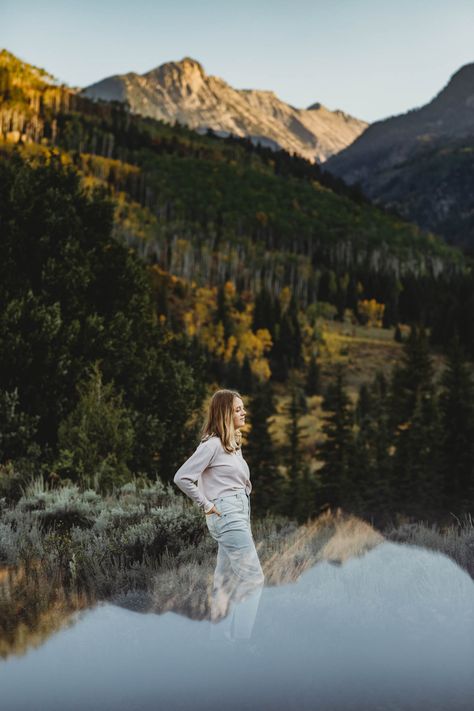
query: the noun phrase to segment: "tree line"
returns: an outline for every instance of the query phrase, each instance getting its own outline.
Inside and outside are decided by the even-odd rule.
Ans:
[[[405,360],[388,381],[379,373],[371,385],[362,387],[355,407],[348,401],[342,370],[336,370],[334,384],[322,391],[319,365],[310,335],[314,305],[305,312],[302,330],[302,307],[289,288],[277,299],[263,287],[255,297],[228,285],[189,295],[183,281],[168,274],[166,290],[162,274],[148,267],[113,234],[113,204],[103,189],[86,190],[76,169],[62,165],[61,154],[31,163],[16,153],[0,161],[0,225],[2,232],[2,259],[0,263],[0,489],[17,496],[26,476],[42,471],[53,480],[70,479],[105,491],[128,480],[133,472],[152,478],[157,474],[168,481],[196,442],[200,409],[208,383],[240,388],[249,395],[252,423],[246,448],[255,487],[256,511],[279,510],[293,513],[303,520],[329,506],[339,506],[363,516],[434,516],[472,510],[474,453],[473,387],[462,333],[469,333],[470,316],[457,307],[455,290],[443,304],[452,316],[443,333],[449,342],[446,367],[440,383],[434,381],[429,345],[423,324],[413,326],[405,347]],[[324,437],[310,460],[302,448],[301,420],[308,396],[322,394],[325,413]],[[285,446],[276,447],[269,432],[269,421],[275,410],[273,390],[278,383],[288,386],[290,395]],[[199,338],[198,314],[205,318],[207,338]],[[459,290],[459,298],[473,298],[467,282]],[[292,385],[295,373],[305,382]],[[441,338],[435,326],[431,338]]]
[[[449,516],[472,512],[474,505],[474,383],[472,377],[472,365],[456,336],[446,351],[446,365],[439,380],[435,380],[427,336],[424,327],[413,325],[404,346],[403,362],[393,368],[390,379],[378,372],[370,384],[361,386],[356,403],[352,405],[347,393],[343,368],[339,363],[335,368],[333,381],[323,394],[324,417],[323,438],[310,458],[303,455],[300,422],[306,408],[306,394],[321,393],[316,362],[308,369],[304,385],[293,384],[288,409],[287,448],[274,448],[269,432],[270,418],[276,414],[271,382],[256,387],[250,406],[252,427],[249,435],[248,450],[255,487],[255,509],[262,511],[292,510],[301,522],[329,507],[352,512],[382,526],[398,517],[448,522]]]
[[[0,457],[5,483],[15,487],[20,473],[25,476],[42,471],[92,484],[91,458],[103,468],[95,472],[97,482],[102,491],[129,477],[131,471],[169,476],[177,467],[188,447],[187,422],[202,400],[204,388],[198,362],[191,363],[190,345],[159,322],[147,269],[132,251],[113,237],[113,205],[102,190],[86,191],[76,170],[62,166],[59,155],[33,165],[17,154],[0,162],[0,214],[2,238],[0,268]]]

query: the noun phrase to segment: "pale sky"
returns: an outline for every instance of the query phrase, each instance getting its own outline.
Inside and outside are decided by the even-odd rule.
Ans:
[[[0,0],[0,45],[30,63],[43,68],[70,86],[85,86],[111,75],[131,71],[143,73],[163,63],[189,56],[200,61],[207,73],[219,76],[234,87],[273,90],[281,99],[298,108],[304,108],[317,101],[332,109],[341,109],[358,118],[371,122],[423,105],[434,97],[461,66],[474,61],[474,0],[288,0],[180,0],[136,0],[132,2],[103,0]]]

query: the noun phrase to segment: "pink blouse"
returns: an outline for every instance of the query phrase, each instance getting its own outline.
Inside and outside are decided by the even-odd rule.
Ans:
[[[210,438],[200,443],[193,454],[188,458],[175,474],[173,481],[185,494],[207,513],[213,506],[213,499],[242,490],[250,494],[252,487],[249,468],[239,448],[235,453],[227,453],[218,436],[211,436]]]

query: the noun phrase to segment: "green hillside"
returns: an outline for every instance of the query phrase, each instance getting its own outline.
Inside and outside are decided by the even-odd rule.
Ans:
[[[222,139],[212,136],[201,136],[185,128],[130,115],[122,105],[91,102],[63,86],[54,86],[47,75],[3,51],[0,56],[1,78],[1,132],[4,142],[20,144],[30,153],[35,146],[54,147],[66,152],[90,182],[104,183],[121,202],[117,230],[145,258],[158,261],[164,269],[202,284],[218,284],[229,278],[241,288],[256,292],[263,282],[275,294],[285,285],[290,285],[304,305],[318,299],[333,299],[326,285],[332,274],[352,273],[354,282],[361,282],[366,296],[385,302],[396,299],[396,281],[408,275],[429,276],[461,268],[462,256],[437,238],[370,205],[343,184],[303,160],[256,147],[244,139]],[[389,276],[384,281],[375,275]]]

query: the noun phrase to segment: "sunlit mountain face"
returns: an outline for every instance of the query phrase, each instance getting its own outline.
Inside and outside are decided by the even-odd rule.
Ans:
[[[297,109],[281,100],[271,91],[247,89],[236,90],[219,77],[206,74],[202,65],[194,59],[187,57],[180,61],[165,63],[142,75],[131,73],[108,77],[85,88],[82,93],[89,98],[127,102],[132,112],[171,123],[177,121],[201,132],[211,129],[220,135],[230,134],[248,137],[256,143],[275,148],[282,148],[312,161],[322,162],[348,145],[369,125],[339,110],[331,111],[318,102],[305,109]]]

